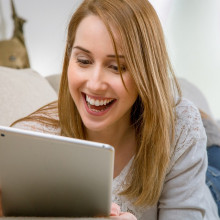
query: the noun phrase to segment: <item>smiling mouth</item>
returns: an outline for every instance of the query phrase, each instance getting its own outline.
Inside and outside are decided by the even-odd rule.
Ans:
[[[83,94],[83,96],[89,109],[94,112],[102,112],[106,110],[112,106],[112,104],[117,100],[115,99],[108,99],[110,98],[104,99],[106,98],[100,99],[96,99],[92,98],[85,94]]]

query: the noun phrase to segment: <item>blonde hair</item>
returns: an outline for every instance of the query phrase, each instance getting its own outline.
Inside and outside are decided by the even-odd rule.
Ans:
[[[132,108],[131,115],[131,123],[134,127],[136,132],[137,146],[136,152],[132,166],[127,176],[129,184],[125,186],[125,190],[121,193],[134,201],[134,205],[154,205],[158,202],[162,189],[165,177],[170,160],[172,143],[174,139],[175,117],[175,102],[174,91],[178,92],[180,98],[181,93],[176,79],[172,70],[166,49],[163,33],[160,22],[156,13],[150,3],[146,0],[84,0],[72,17],[69,24],[66,48],[58,100],[59,123],[61,130],[61,135],[83,139],[87,139],[84,126],[78,111],[70,94],[68,86],[67,69],[68,68],[70,55],[74,41],[77,28],[82,19],[89,15],[96,15],[103,21],[111,37],[115,50],[116,58],[119,50],[122,50],[128,69],[136,84],[139,95]],[[120,41],[121,46],[119,49],[114,37],[112,28],[117,31]],[[116,62],[120,63],[118,57]]]

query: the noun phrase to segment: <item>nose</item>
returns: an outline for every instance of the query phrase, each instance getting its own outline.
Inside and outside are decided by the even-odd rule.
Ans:
[[[97,94],[106,90],[107,88],[107,80],[105,71],[103,67],[99,66],[94,66],[94,67],[89,74],[87,82],[87,88],[88,88],[90,92]]]

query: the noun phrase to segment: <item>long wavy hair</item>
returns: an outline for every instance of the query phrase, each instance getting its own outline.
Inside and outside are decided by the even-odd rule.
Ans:
[[[121,50],[125,58],[127,68],[135,83],[139,94],[137,99],[132,108],[131,115],[131,125],[135,127],[137,144],[136,153],[127,178],[128,182],[121,194],[125,195],[133,201],[135,205],[154,205],[158,202],[162,189],[166,173],[169,165],[174,137],[175,125],[175,106],[177,102],[176,97],[181,97],[181,93],[170,63],[166,48],[162,28],[158,16],[150,3],[146,0],[84,0],[73,15],[69,23],[64,61],[58,100],[59,125],[61,129],[61,135],[71,137],[82,139],[86,139],[85,128],[82,121],[76,106],[71,96],[68,86],[67,72],[70,56],[74,42],[78,25],[86,16],[95,15],[99,17],[104,23],[108,31],[113,43],[118,64],[119,64],[118,51]],[[113,34],[113,30],[117,32],[117,36],[120,40],[120,48],[117,44]],[[51,124],[58,124],[56,120]]]

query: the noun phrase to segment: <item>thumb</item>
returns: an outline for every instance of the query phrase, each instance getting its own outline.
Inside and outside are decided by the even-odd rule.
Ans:
[[[121,211],[120,210],[120,206],[115,203],[112,203],[110,216],[119,216],[119,215]]]

